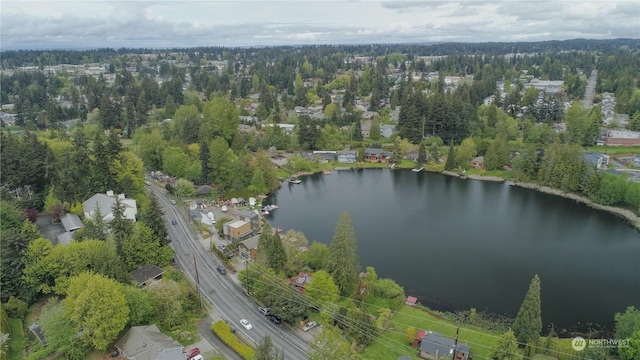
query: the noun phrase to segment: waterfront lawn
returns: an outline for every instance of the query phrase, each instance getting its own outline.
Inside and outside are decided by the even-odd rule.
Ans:
[[[471,168],[466,171],[465,175],[470,175],[491,176],[500,177],[506,180],[511,180],[513,176],[513,171],[509,170],[494,170],[488,171],[483,169],[479,169]]]
[[[439,333],[451,338],[455,338],[456,330],[456,324],[453,322],[414,307],[403,305],[392,319],[389,329],[382,333],[375,342],[364,351],[363,358],[370,359],[394,359],[402,355],[415,355],[418,351],[407,344],[405,337],[405,333],[408,327],[412,326],[417,330],[422,329]],[[470,351],[482,359],[488,359],[497,343],[500,334],[486,330],[468,326],[460,326],[459,341],[466,343],[471,347]]]

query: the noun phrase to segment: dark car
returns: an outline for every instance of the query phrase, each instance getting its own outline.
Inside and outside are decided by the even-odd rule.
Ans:
[[[175,220],[170,221],[172,222],[172,225],[177,225],[177,221]]]
[[[225,275],[227,272],[226,268],[222,266],[217,266],[216,269],[220,274]]]
[[[277,317],[273,315],[268,315],[268,317],[272,322],[276,324],[280,324],[281,322],[281,320]]]

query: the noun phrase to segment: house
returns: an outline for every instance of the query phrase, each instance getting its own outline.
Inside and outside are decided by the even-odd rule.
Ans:
[[[57,245],[66,245],[70,244],[74,236],[74,232],[84,226],[79,216],[71,213],[68,213],[63,216],[60,219],[65,231],[57,236]]]
[[[484,158],[483,156],[479,156],[474,158],[471,160],[471,167],[475,168],[476,169],[484,169]]]
[[[243,220],[235,220],[237,221],[228,222],[223,225],[223,231],[224,235],[227,240],[236,241],[240,241],[254,234],[251,225],[251,223]]]
[[[417,331],[416,335],[412,344],[412,347],[417,348],[420,346],[420,343],[423,337],[426,335],[427,331],[421,329]]]
[[[407,296],[405,303],[407,305],[411,306],[415,306],[417,302],[417,298],[412,296]]]
[[[333,161],[336,159],[337,153],[336,151],[313,151],[313,158],[325,163],[329,161]]]
[[[387,124],[385,125],[380,126],[380,132],[382,137],[386,138],[390,138],[397,127],[394,125]]]
[[[148,326],[134,326],[117,342],[115,346],[122,355],[131,360],[184,360],[183,348],[180,344],[161,332],[156,325],[150,325]]]
[[[605,143],[610,146],[640,146],[640,132],[627,130],[609,130],[605,139]]]
[[[153,280],[159,279],[163,274],[164,270],[156,265],[148,264],[130,272],[131,279],[135,282],[137,286],[142,287],[148,283]]]
[[[124,207],[124,214],[125,218],[136,222],[137,207],[136,200],[125,198],[125,194],[114,195],[113,191],[109,190],[106,194],[96,194],[84,202],[83,205],[84,214],[85,218],[92,219],[99,213],[100,213],[104,221],[109,221],[113,220],[113,208],[118,198]]]
[[[238,243],[238,247],[239,255],[242,259],[249,260],[256,260],[259,243],[259,239],[260,235],[256,235]]]
[[[435,360],[446,359],[461,360],[467,360],[470,358],[469,349],[469,345],[459,342],[455,343],[453,339],[447,338],[438,333],[428,331],[421,339],[419,349],[420,350],[419,357],[425,359]],[[454,353],[454,347],[456,353],[454,357]]]
[[[597,167],[597,169],[602,169],[607,167],[609,163],[610,156],[608,155],[597,152],[591,152],[585,151],[584,155],[584,159],[587,164],[592,167]]]
[[[311,275],[305,272],[301,272],[295,277],[291,278],[287,281],[289,285],[291,285],[295,286],[300,294],[303,295],[304,293],[304,287],[312,280]]]
[[[337,159],[338,163],[354,163],[357,161],[358,153],[357,151],[351,150],[346,150],[342,151],[338,151],[337,154]]]
[[[68,213],[63,216],[60,219],[64,227],[66,232],[72,232],[79,229],[83,227],[83,224],[79,216],[75,214],[69,213]]]
[[[260,230],[260,219],[258,213],[255,211],[245,210],[238,212],[239,220],[241,220],[250,223],[253,234],[257,234]]]
[[[361,133],[363,138],[368,138],[370,135],[371,126],[372,122],[371,120],[367,120],[361,123]]]
[[[387,162],[390,156],[386,153],[380,148],[366,148],[364,154],[364,159],[371,162]]]
[[[194,193],[196,197],[197,196],[202,196],[211,195],[212,193],[213,188],[211,186],[207,185],[201,185],[196,188]]]

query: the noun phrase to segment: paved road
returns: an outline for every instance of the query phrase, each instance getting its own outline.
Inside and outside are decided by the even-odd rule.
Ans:
[[[189,217],[185,209],[171,203],[170,199],[166,197],[164,190],[151,186],[151,190],[155,193],[165,212],[165,218],[175,254],[176,261],[190,280],[196,284],[204,302],[210,304],[209,313],[212,321],[222,319],[227,321],[237,330],[236,334],[255,344],[266,335],[270,335],[274,346],[284,351],[285,359],[307,359],[308,343],[293,332],[282,326],[276,325],[271,322],[265,317],[259,314],[257,305],[248,298],[240,287],[227,276],[219,274],[214,268],[222,263],[205,249],[210,241],[201,241],[199,236],[195,235],[189,223]],[[239,322],[243,318],[249,320],[253,326],[253,330],[247,330],[242,327]],[[176,225],[171,225],[171,220],[176,220]]]
[[[590,110],[593,106],[593,100],[595,97],[595,91],[598,73],[598,71],[594,69],[591,73],[587,81],[587,85],[586,85],[584,98],[581,102],[582,108]]]

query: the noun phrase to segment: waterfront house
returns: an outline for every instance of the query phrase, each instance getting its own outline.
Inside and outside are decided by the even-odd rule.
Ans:
[[[240,258],[246,260],[254,260],[257,258],[257,254],[259,243],[260,235],[256,235],[238,243],[238,249]]]
[[[429,331],[421,339],[419,349],[420,350],[419,357],[424,359],[437,360],[445,359],[462,360],[467,360],[470,358],[469,349],[469,345],[458,341],[456,345],[455,340],[444,337],[440,334]],[[455,349],[455,355],[454,352],[454,347]]]
[[[288,284],[291,285],[295,286],[300,294],[303,295],[304,293],[304,288],[311,280],[311,275],[305,272],[300,272],[297,276],[288,280]]]
[[[479,156],[474,158],[471,160],[471,167],[475,168],[476,169],[484,169],[484,158],[483,156]]]
[[[235,220],[237,221],[228,222],[223,225],[223,231],[225,239],[232,241],[240,241],[247,238],[253,234],[251,223],[243,220]]]
[[[239,219],[243,221],[251,223],[251,227],[253,234],[258,234],[258,233],[260,229],[260,219],[258,213],[255,211],[248,210],[244,210],[239,212]]]
[[[364,153],[364,157],[366,161],[375,162],[387,162],[390,156],[389,154],[384,152],[383,149],[379,148],[366,148]]]
[[[609,163],[610,156],[608,155],[597,152],[591,152],[585,151],[584,155],[584,159],[587,164],[592,167],[596,166],[599,170],[607,167]]]
[[[337,154],[337,159],[338,163],[355,163],[357,160],[358,155],[357,151],[351,150],[346,150],[342,151],[338,151]]]

